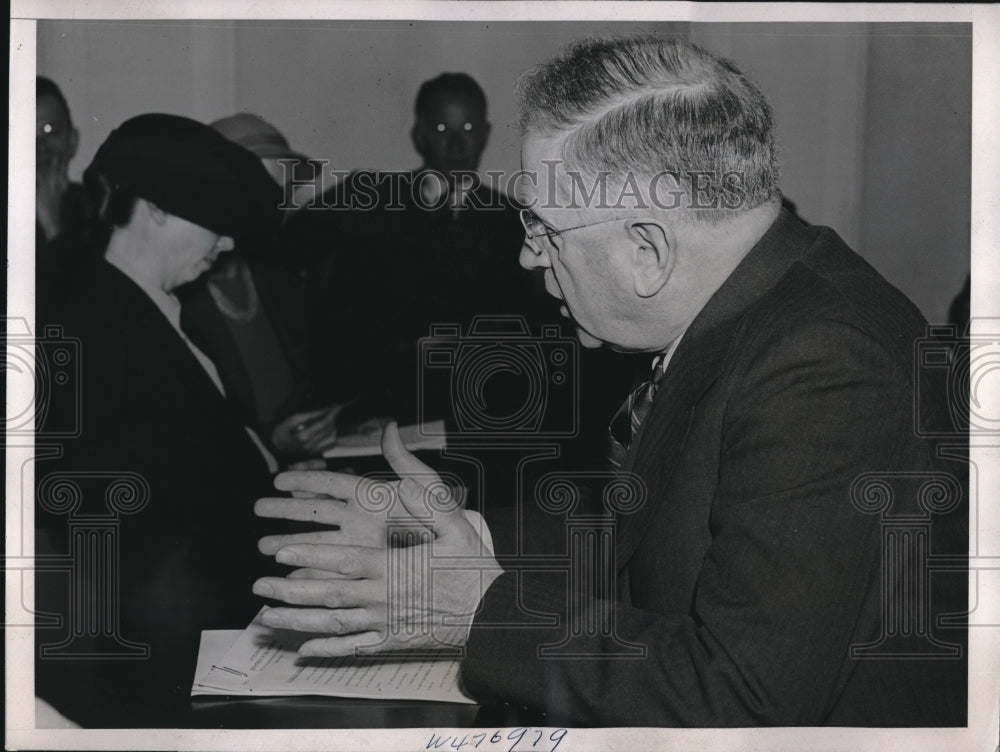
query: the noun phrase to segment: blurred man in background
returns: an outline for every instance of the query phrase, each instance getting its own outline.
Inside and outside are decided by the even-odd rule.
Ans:
[[[72,279],[78,264],[93,250],[88,244],[93,240],[88,235],[91,226],[92,212],[86,191],[81,184],[69,181],[68,166],[76,154],[80,135],[73,124],[67,101],[59,87],[50,79],[40,76],[36,80],[36,224],[35,228],[36,266],[44,281],[54,286],[52,294],[57,296],[63,292],[62,285]],[[42,291],[45,295],[51,291],[47,288]]]
[[[40,76],[36,80],[36,243],[52,242],[66,230],[72,229],[79,223],[81,211],[86,205],[85,193],[81,184],[69,182],[68,167],[78,148],[79,134],[72,121],[67,101],[58,86],[48,78]]]
[[[417,403],[414,386],[418,371],[418,340],[429,335],[432,324],[458,324],[467,328],[477,314],[523,315],[536,324],[542,301],[515,261],[522,233],[515,205],[504,195],[482,181],[477,171],[490,134],[485,93],[471,77],[463,73],[446,73],[424,83],[417,94],[411,139],[423,163],[412,171],[353,173],[324,197],[335,209],[305,209],[295,219],[322,247],[313,275],[316,322],[326,338],[329,354],[353,365],[348,374],[332,365],[327,371],[348,378],[347,392],[366,391],[379,405],[378,410],[407,420],[416,417]],[[433,411],[441,413],[447,406],[433,405]]]

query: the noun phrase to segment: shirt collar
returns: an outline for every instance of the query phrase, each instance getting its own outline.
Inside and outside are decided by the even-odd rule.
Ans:
[[[418,178],[421,201],[424,206],[436,206],[443,196],[448,193],[448,186],[446,180],[432,171],[428,171],[421,174]]]
[[[471,191],[475,190],[478,185],[478,178],[468,183],[463,183],[462,189],[455,192],[449,200],[448,196],[452,193],[448,177],[431,170],[422,170],[417,177],[421,202],[424,207],[431,207],[442,206],[446,203],[450,203],[452,211],[457,211],[464,205],[465,199]]]
[[[672,358],[681,340],[686,332],[684,331],[671,343],[665,351],[657,355],[653,360],[652,367],[654,375],[658,367],[660,371],[660,374],[664,373]]]

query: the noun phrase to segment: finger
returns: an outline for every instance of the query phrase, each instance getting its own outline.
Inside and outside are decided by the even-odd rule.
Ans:
[[[321,458],[312,458],[310,459],[298,461],[290,464],[288,470],[326,470],[326,461]],[[306,492],[297,491],[292,494],[300,498],[306,498],[315,496],[316,495]]]
[[[325,457],[327,452],[328,452],[336,447],[338,443],[338,438],[336,435],[323,439],[317,442],[315,446],[309,450],[308,450],[311,455],[318,457]]]
[[[292,491],[291,493],[294,498],[320,498],[331,499],[334,498],[324,494],[317,494],[312,492],[304,491]]]
[[[289,579],[277,577],[265,577],[257,580],[253,586],[253,592],[258,596],[275,599],[293,605],[315,606],[329,608],[348,608],[365,607],[377,602],[377,590],[384,590],[384,583],[374,583],[368,580],[340,579]]]
[[[370,548],[381,551],[389,546],[390,537],[396,547],[404,547],[398,535],[391,535],[383,529],[375,531],[367,531],[363,534],[355,530],[348,532],[336,530],[332,531],[317,531],[315,540],[311,538],[313,533],[296,534],[285,536],[266,536],[258,541],[258,549],[262,554],[274,557],[281,548],[300,543],[310,543],[324,545],[354,546],[361,548]],[[412,543],[412,536],[407,541],[407,545],[428,542],[433,539],[431,533],[427,532],[428,540],[418,539]],[[303,537],[297,539],[298,534]]]
[[[307,445],[324,436],[332,430],[335,430],[335,420],[325,416],[307,424],[302,430],[296,432],[294,437],[304,445]]]
[[[295,543],[279,549],[274,556],[277,562],[293,566],[326,570],[349,578],[372,579],[381,577],[385,570],[385,560],[387,553],[381,549],[351,545],[337,545],[302,543]]]
[[[291,431],[300,431],[322,416],[327,408],[317,408],[319,409],[308,410],[295,413],[286,418],[284,422]]]
[[[352,578],[346,578],[342,575],[324,570],[307,568],[300,568],[292,571],[288,573],[287,578],[292,579],[354,579]]]
[[[399,496],[408,512],[417,519],[426,520],[430,512],[430,527],[436,533],[440,533],[442,524],[446,528],[455,524],[450,518],[460,514],[460,506],[435,471],[417,458],[404,447],[395,422],[388,422],[385,428],[382,440],[382,452],[388,463],[401,479]]]
[[[339,416],[344,410],[358,402],[358,398],[355,398],[343,403],[331,403],[327,411],[327,414],[335,418]]]
[[[382,436],[381,445],[383,455],[392,469],[400,478],[400,494],[404,499],[404,505],[409,513],[419,519],[428,519],[433,511],[447,505],[445,496],[440,493],[446,491],[435,471],[417,458],[406,448],[402,441],[395,421],[388,421],[385,426]],[[428,491],[435,496],[430,497]]]
[[[263,612],[260,619],[265,625],[274,628],[292,629],[296,631],[317,633],[337,636],[375,630],[381,625],[367,609],[358,608],[350,609],[275,608],[271,608]]]
[[[316,522],[329,525],[339,525],[346,515],[347,509],[347,503],[334,499],[310,498],[264,498],[256,501],[254,507],[255,514],[260,517],[285,519]]]
[[[301,413],[295,416],[297,418],[296,425],[297,430],[305,430],[319,424],[328,425],[335,421],[339,414],[343,410],[343,406],[338,404],[332,404],[328,406]]]
[[[261,553],[270,556],[275,555],[280,548],[297,543],[328,544],[351,544],[352,542],[340,530],[324,530],[303,533],[266,536],[260,539],[258,543],[258,548]]]
[[[322,416],[321,421],[326,425],[333,426],[345,408],[345,405],[337,404],[331,404],[325,411]]]
[[[304,442],[303,451],[308,454],[316,456],[326,449],[330,448],[336,444],[338,435],[335,429],[331,427],[327,430],[317,434]]]
[[[346,500],[355,498],[359,495],[365,493],[367,488],[373,482],[350,474],[325,471],[290,471],[277,474],[274,483],[276,489],[284,491],[305,491],[324,494],[333,497]]]
[[[385,424],[381,440],[381,447],[383,455],[393,470],[402,478],[409,476],[428,479],[438,476],[434,470],[414,456],[403,444],[398,428],[398,424],[394,421],[390,421]]]
[[[313,451],[319,453],[331,448],[337,444],[338,434],[334,429],[331,432],[317,440]]]
[[[364,655],[376,652],[384,642],[383,636],[379,632],[370,631],[350,635],[322,638],[306,641],[299,648],[298,652],[301,657],[326,657]]]
[[[317,436],[321,436],[336,430],[336,421],[344,406],[334,404],[327,408],[323,408],[307,413],[301,414],[301,420],[297,421],[293,429],[294,434],[304,443],[315,441]]]

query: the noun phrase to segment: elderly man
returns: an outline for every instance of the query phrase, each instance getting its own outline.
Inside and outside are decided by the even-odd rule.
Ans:
[[[632,482],[633,498],[607,496],[615,524],[615,547],[569,571],[569,583],[590,578],[600,592],[574,588],[554,573],[501,569],[466,522],[448,506],[428,469],[403,450],[391,425],[382,440],[385,455],[401,478],[395,488],[399,503],[426,532],[417,549],[386,546],[393,519],[369,502],[381,487],[345,475],[289,474],[276,484],[300,497],[258,501],[258,515],[299,518],[316,515],[341,529],[310,537],[278,536],[262,539],[261,549],[298,568],[287,578],[263,578],[254,591],[304,608],[274,608],[264,618],[270,624],[327,634],[302,645],[304,655],[335,655],[451,642],[463,646],[462,679],[479,701],[503,700],[586,725],[965,725],[965,690],[962,629],[934,629],[931,611],[962,613],[965,582],[960,574],[925,591],[925,562],[895,558],[880,505],[897,490],[932,479],[948,489],[924,541],[935,553],[962,554],[961,468],[942,473],[931,447],[914,433],[914,343],[926,326],[916,308],[826,228],[807,228],[780,208],[771,110],[760,91],[729,62],[682,42],[640,38],[582,43],[526,77],[520,87],[524,169],[528,172],[522,266],[545,269],[546,286],[575,324],[581,343],[650,354],[654,369],[612,422],[611,458],[620,482]],[[387,582],[406,565],[423,609],[387,600]],[[902,492],[894,500],[898,516],[921,520],[916,493]],[[940,406],[942,394],[926,394],[920,406]],[[922,620],[899,624],[901,610]]]

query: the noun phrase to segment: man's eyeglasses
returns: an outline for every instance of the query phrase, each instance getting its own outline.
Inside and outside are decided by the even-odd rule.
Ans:
[[[537,257],[544,253],[542,248],[537,241],[542,238],[546,238],[550,240],[555,237],[571,231],[624,219],[634,218],[636,217],[616,217],[557,230],[548,226],[536,215],[529,209],[520,209],[520,219],[529,242],[529,246]]]

